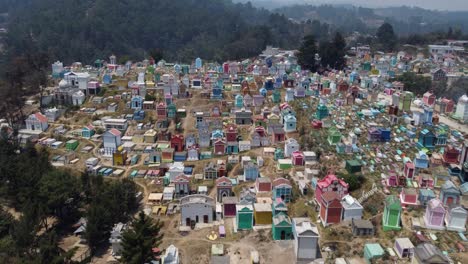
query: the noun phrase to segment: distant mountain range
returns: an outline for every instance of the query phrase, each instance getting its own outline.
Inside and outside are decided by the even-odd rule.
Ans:
[[[414,7],[409,7],[405,6],[399,7],[377,8],[374,9],[370,8],[357,7],[348,5],[344,6],[324,5],[317,6],[309,5],[292,5],[274,9],[274,11],[285,15],[290,18],[298,21],[313,20],[319,20],[327,23],[343,31],[348,31],[353,30],[361,32],[371,32],[385,21],[391,23],[398,34],[405,35],[415,33],[425,33],[437,31],[442,31],[446,32],[450,26],[454,30],[458,29],[465,33],[468,33],[468,11],[437,11]]]
[[[122,59],[139,59],[146,57],[156,49],[162,51],[166,60],[188,62],[197,57],[219,61],[255,56],[268,45],[272,45],[287,49],[297,49],[304,35],[312,34],[319,40],[326,38],[337,29],[346,35],[355,31],[373,35],[378,27],[385,21],[390,22],[398,34],[422,33],[440,30],[446,33],[450,26],[455,33],[459,30],[468,30],[468,12],[445,12],[405,7],[372,9],[345,5],[338,6],[326,5],[315,6],[309,5],[295,5],[268,10],[263,8],[257,8],[250,3],[234,3],[230,0],[52,0],[0,0],[0,13],[9,14],[0,16],[0,26],[7,25],[8,33],[4,43],[10,52],[17,55],[30,50],[38,50],[48,53],[53,60],[60,59],[67,63],[75,61],[90,62],[97,58],[107,58],[112,52]]]
[[[249,4],[235,4],[228,0],[70,0],[0,0],[0,12],[8,12],[8,50],[15,54],[21,54],[28,50],[40,50],[48,53],[52,59],[59,59],[67,63],[75,61],[90,62],[97,58],[106,58],[114,52],[120,59],[140,59],[147,56],[155,49],[161,50],[168,61],[188,62],[198,57],[219,61],[244,58],[257,55],[268,45],[280,46],[284,48],[296,48],[303,36],[306,26],[291,22],[287,18],[263,9],[256,8]]]
[[[430,10],[457,11],[461,10],[468,11],[468,2],[465,0],[451,0],[448,2],[437,0],[376,0],[308,0],[234,0],[234,2],[250,2],[259,7],[263,7],[269,9],[298,4],[299,5],[319,5],[328,4],[338,6],[359,6],[369,8],[382,8],[404,6],[424,8]]]

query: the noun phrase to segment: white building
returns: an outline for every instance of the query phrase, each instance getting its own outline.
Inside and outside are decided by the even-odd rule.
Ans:
[[[59,61],[56,61],[56,62],[52,64],[52,76],[55,77],[59,77],[60,75],[64,70],[63,63]]]
[[[113,256],[120,256],[120,253],[122,249],[122,236],[123,232],[127,229],[127,225],[120,222],[116,224],[115,224],[112,231],[111,232],[109,242],[111,243],[112,247],[112,252],[111,252]]]
[[[213,213],[215,210],[215,204],[214,199],[210,197],[205,195],[196,194],[183,197],[180,200],[181,225],[186,226],[191,226],[192,224],[203,223],[209,223],[213,222]]]
[[[457,51],[462,51],[465,49],[462,47],[447,45],[428,45],[429,49],[429,52],[436,55],[446,55],[455,53]]]
[[[342,198],[341,203],[343,207],[343,211],[342,218],[343,220],[360,219],[362,218],[363,210],[363,206],[353,197],[348,194],[349,195],[346,195]]]
[[[317,258],[319,234],[318,230],[316,226],[310,222],[309,218],[292,218],[292,224],[294,239],[294,250],[297,260],[304,261],[312,261]]]
[[[184,173],[184,166],[183,162],[175,162],[169,167],[168,174],[169,172],[170,182],[174,182],[177,176]]]
[[[90,77],[89,73],[85,72],[68,72],[64,74],[64,79],[68,84],[74,88],[77,88],[83,91],[86,91]]]
[[[73,105],[78,106],[83,104],[85,100],[85,94],[80,90],[72,94],[72,99]]]
[[[61,113],[62,112],[58,109],[54,107],[55,108],[46,109],[45,111],[45,115],[47,118],[49,122],[53,122],[58,119]]]
[[[466,224],[468,216],[468,212],[463,207],[459,206],[457,206],[447,209],[447,211],[445,217],[445,223],[447,227],[447,230],[463,232],[467,231],[466,230]]]
[[[108,130],[114,128],[120,131],[124,131],[127,129],[128,125],[128,121],[125,119],[117,119],[109,118],[111,119],[107,119],[103,120],[103,123],[106,130]]]
[[[112,155],[117,149],[121,144],[121,133],[119,130],[112,128],[104,133],[103,136],[104,155],[108,156],[112,156]]]
[[[455,115],[460,118],[463,122],[468,122],[468,96],[466,95],[464,95],[460,97],[458,101],[456,110]]]
[[[178,248],[171,244],[166,250],[162,258],[164,264],[179,264],[180,260],[179,259],[179,255]]]
[[[32,114],[25,120],[27,130],[42,131],[46,131],[48,127],[48,118],[39,112],[36,113]]]
[[[287,157],[291,157],[292,153],[296,151],[299,151],[299,145],[297,141],[293,138],[290,138],[286,140],[284,152],[284,156]]]

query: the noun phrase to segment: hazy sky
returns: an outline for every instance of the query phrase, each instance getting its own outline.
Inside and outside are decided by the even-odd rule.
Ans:
[[[321,4],[325,3],[332,4],[336,3],[337,4],[347,3],[357,5],[369,7],[375,7],[398,6],[404,5],[411,6],[416,6],[428,9],[449,10],[453,11],[460,10],[468,11],[468,0],[270,0],[271,2],[280,3],[300,3]],[[265,0],[249,0],[252,2],[258,1],[265,2],[270,2]]]

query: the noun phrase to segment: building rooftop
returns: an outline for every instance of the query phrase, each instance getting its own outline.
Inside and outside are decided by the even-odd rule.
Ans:
[[[371,221],[367,220],[359,219],[352,219],[352,221],[353,225],[357,228],[368,229],[373,229],[374,227]]]
[[[210,205],[214,207],[214,199],[208,196],[199,194],[193,194],[195,195],[191,195],[183,197],[180,201],[181,205],[193,203],[205,203]]]
[[[412,242],[411,242],[409,238],[396,238],[395,241],[401,246],[399,247],[406,248],[414,248],[414,246]]]
[[[370,252],[373,256],[382,256],[384,254],[384,250],[381,246],[380,244],[376,243],[368,243],[370,244],[365,244],[365,246],[366,250]]]
[[[315,236],[319,236],[319,233],[317,227],[313,224],[311,223],[309,218],[308,218],[302,217],[304,218],[293,218],[294,228],[295,229],[297,234],[300,235]]]
[[[272,210],[271,203],[254,203],[254,210],[257,212],[272,212]]]

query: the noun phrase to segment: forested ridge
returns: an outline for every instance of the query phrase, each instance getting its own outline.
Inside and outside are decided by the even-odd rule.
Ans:
[[[429,10],[421,8],[404,6],[398,7],[376,8],[375,9],[348,5],[341,6],[337,5],[305,5],[291,5],[278,8],[273,11],[298,21],[315,20],[328,23],[334,28],[345,33],[349,33],[356,31],[362,34],[373,34],[383,21],[390,23],[394,28],[396,33],[400,36],[405,36],[413,34],[424,34],[439,31],[445,32],[450,27],[461,34],[466,34],[468,26],[468,11],[445,11]]]
[[[75,61],[90,62],[97,58],[106,58],[113,53],[121,58],[140,59],[146,57],[151,50],[156,49],[163,51],[165,60],[187,62],[197,57],[220,61],[230,59],[238,59],[256,55],[267,45],[273,45],[285,48],[297,48],[304,34],[312,30],[312,25],[304,23],[293,23],[283,16],[261,9],[254,8],[249,4],[234,4],[229,0],[66,0],[59,1],[51,0],[23,0],[18,3],[7,5],[0,5],[3,11],[9,13],[7,47],[10,52],[17,54],[29,49],[38,49],[47,53],[53,59],[61,59],[68,63]],[[30,39],[34,43],[32,48]]]

